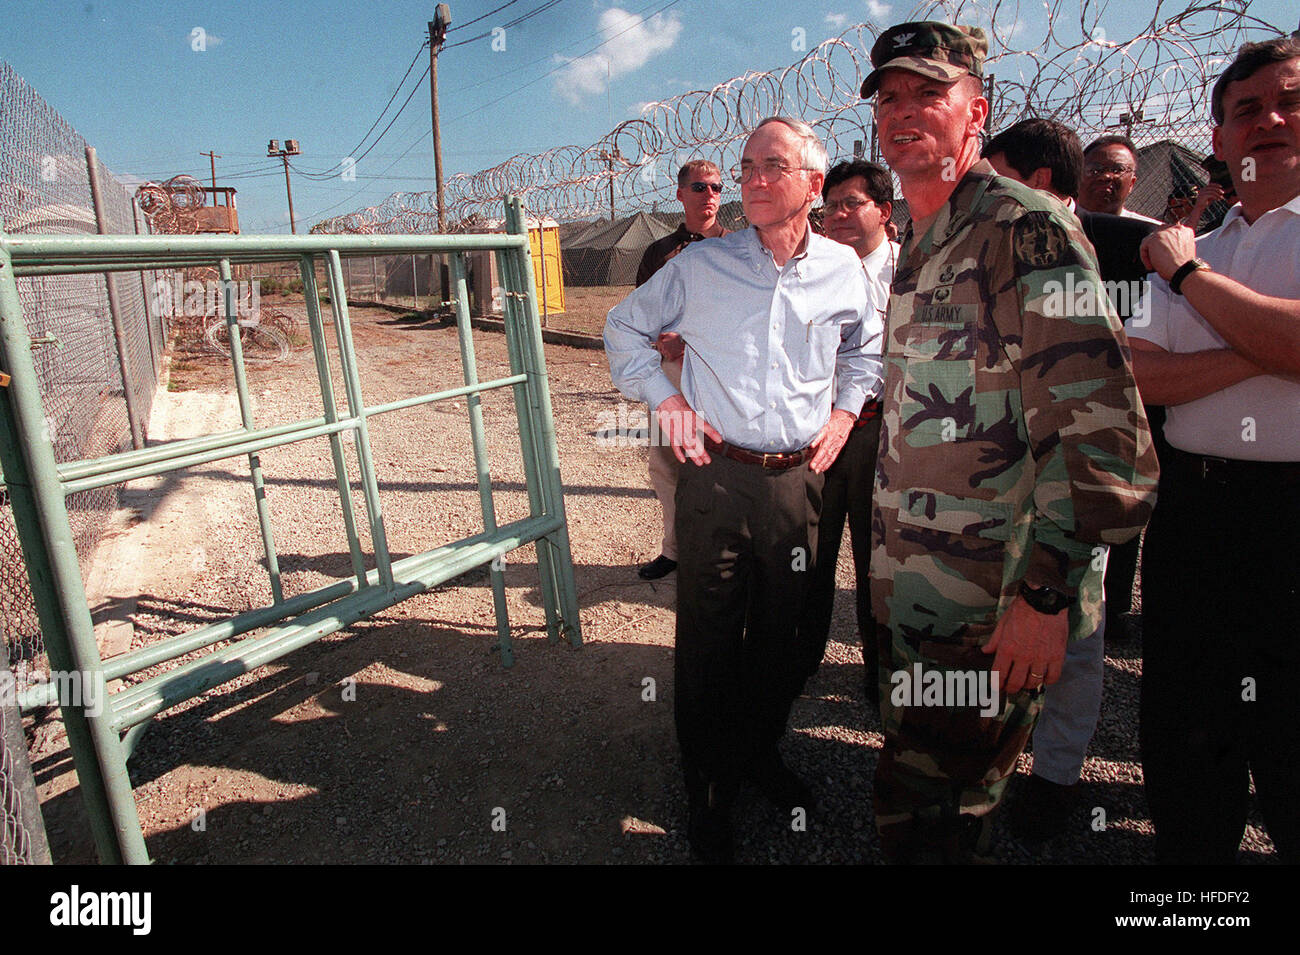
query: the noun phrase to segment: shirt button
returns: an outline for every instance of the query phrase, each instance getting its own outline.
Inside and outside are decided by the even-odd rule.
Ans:
[[[773,362],[771,366],[774,370],[778,368],[778,364],[777,362]]]

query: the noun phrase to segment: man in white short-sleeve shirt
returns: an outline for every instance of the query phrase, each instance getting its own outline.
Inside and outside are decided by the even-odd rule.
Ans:
[[[1300,230],[1300,38],[1245,45],[1215,85],[1212,100],[1214,154],[1227,163],[1241,202],[1229,211],[1220,228],[1198,239],[1181,224],[1157,231],[1142,244],[1143,260],[1156,271],[1148,310],[1128,320],[1135,374],[1144,401],[1167,405],[1166,439],[1172,448],[1163,460],[1157,505],[1146,538],[1143,571],[1144,653],[1140,732],[1145,785],[1155,827],[1158,863],[1232,863],[1245,828],[1252,775],[1266,825],[1283,862],[1300,862],[1300,643],[1296,629],[1300,614]]]

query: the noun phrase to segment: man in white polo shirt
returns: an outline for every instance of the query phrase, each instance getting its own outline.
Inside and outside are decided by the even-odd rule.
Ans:
[[[1213,152],[1227,163],[1241,202],[1229,212],[1220,228],[1198,239],[1183,225],[1170,226],[1145,239],[1142,258],[1161,277],[1153,281],[1150,312],[1128,320],[1136,376],[1143,400],[1168,406],[1165,435],[1173,450],[1163,457],[1157,506],[1147,533],[1143,570],[1144,658],[1141,709],[1141,745],[1146,792],[1156,830],[1156,858],[1161,863],[1232,863],[1245,828],[1252,775],[1267,828],[1284,862],[1300,862],[1300,440],[1300,38],[1244,45],[1212,90]]]

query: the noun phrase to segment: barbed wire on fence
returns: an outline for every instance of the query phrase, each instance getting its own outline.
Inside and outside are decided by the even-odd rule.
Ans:
[[[677,166],[693,157],[713,160],[724,170],[736,162],[747,131],[762,117],[778,114],[798,116],[817,128],[833,158],[868,150],[874,122],[858,91],[870,67],[869,51],[884,27],[861,22],[824,41],[786,69],[742,74],[706,90],[693,90],[644,107],[639,117],[625,121],[590,146],[561,145],[537,154],[519,154],[483,171],[451,176],[446,183],[447,218],[454,231],[470,231],[495,217],[506,194],[521,194],[532,214],[566,221],[603,216],[611,212],[610,187],[624,212],[672,200]],[[991,44],[984,71],[995,77],[991,107],[995,129],[1029,116],[1053,117],[1086,135],[1122,125],[1131,133],[1138,122],[1150,129],[1196,128],[1195,140],[1208,142],[1208,96],[1215,77],[1241,43],[1280,35],[1285,31],[1250,14],[1248,0],[1175,4],[1159,0],[1144,27],[1125,38],[1109,37],[1101,24],[1107,4],[1083,0],[1045,0],[1041,5],[1007,0],[937,0],[917,6],[898,21],[934,19],[983,26]],[[436,233],[437,199],[432,191],[397,193],[377,205],[316,223],[313,233]]]
[[[178,234],[193,234],[198,231],[197,212],[205,205],[206,197],[202,184],[194,177],[182,174],[173,177],[162,183],[150,181],[138,186],[135,195],[136,201],[149,223],[153,233]]]

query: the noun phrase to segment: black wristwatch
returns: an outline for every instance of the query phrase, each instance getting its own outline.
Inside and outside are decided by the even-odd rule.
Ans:
[[[1057,615],[1073,603],[1073,599],[1061,591],[1050,587],[1033,587],[1022,580],[1019,592],[1029,606],[1037,612],[1049,615]]]
[[[1211,270],[1210,264],[1199,258],[1193,258],[1181,266],[1174,272],[1169,281],[1169,286],[1172,293],[1182,295],[1181,286],[1184,280],[1195,271]]]

